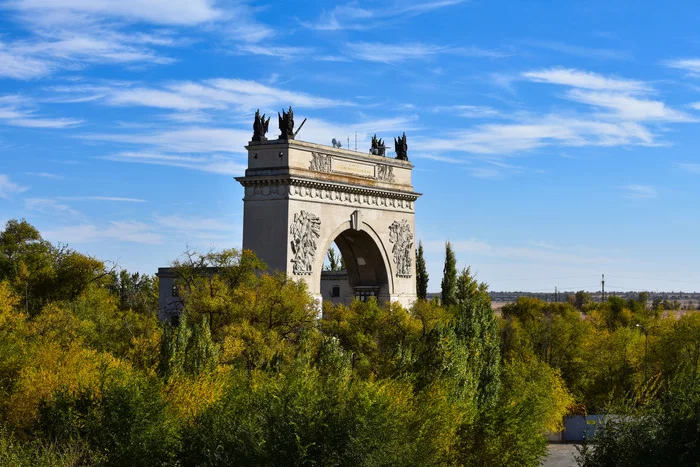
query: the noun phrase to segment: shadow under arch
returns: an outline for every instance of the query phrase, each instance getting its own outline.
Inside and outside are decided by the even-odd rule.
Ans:
[[[323,253],[316,261],[314,267],[322,271],[325,254],[334,242],[340,251],[347,269],[347,279],[350,290],[356,294],[365,289],[376,294],[378,301],[389,301],[394,291],[393,272],[387,251],[380,237],[368,223],[361,222],[359,230],[353,229],[350,221],[345,221],[338,226],[327,238],[324,244]],[[321,292],[321,279],[314,284],[316,294]]]

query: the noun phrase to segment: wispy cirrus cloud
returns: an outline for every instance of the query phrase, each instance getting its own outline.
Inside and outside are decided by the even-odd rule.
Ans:
[[[45,215],[74,218],[82,218],[83,216],[80,212],[74,209],[69,205],[61,202],[55,199],[47,198],[28,198],[24,200],[24,205],[27,210],[34,211]]]
[[[523,42],[527,45],[573,56],[577,56],[586,58],[613,59],[625,59],[629,58],[629,53],[619,50],[609,49],[575,45],[562,42],[550,41],[545,41],[530,40]]]
[[[0,96],[0,123],[11,126],[31,128],[52,128],[57,129],[74,127],[81,124],[82,120],[67,118],[49,118],[40,116],[36,112],[34,103],[30,100],[17,95],[11,95],[9,96]]]
[[[103,225],[99,225],[86,221],[77,225],[63,226],[48,230],[42,231],[42,236],[51,241],[80,244],[101,242],[106,240],[153,245],[162,243],[163,237],[153,226],[143,222],[127,220],[128,221],[110,221]]]
[[[164,49],[188,42],[186,34],[198,27],[207,34],[217,35],[238,43],[257,43],[272,36],[274,31],[255,19],[256,9],[244,2],[223,3],[206,0],[176,1],[150,0],[126,0],[122,1],[102,0],[8,0],[0,4],[0,10],[26,28],[30,35],[24,39],[0,44],[0,76],[18,79],[32,79],[47,76],[59,70],[76,70],[91,64],[115,64],[147,66],[169,64],[175,60]]]
[[[674,59],[663,62],[667,67],[682,70],[693,76],[700,76],[700,58],[684,58],[680,59]]]
[[[545,115],[527,113],[510,115],[512,121],[500,123],[482,124],[470,129],[449,132],[443,138],[418,139],[414,145],[423,150],[463,152],[504,157],[553,145],[569,147],[600,146],[658,145],[657,137],[643,122],[657,122],[670,123],[695,121],[692,117],[683,112],[671,108],[661,101],[647,98],[654,90],[650,85],[642,81],[606,76],[591,72],[564,68],[550,68],[521,73],[521,78],[531,82],[569,87],[563,98],[593,107],[593,112],[550,113]],[[493,169],[477,172],[477,176],[493,174]]]
[[[213,173],[223,175],[241,175],[245,172],[246,166],[242,161],[237,161],[229,156],[223,155],[209,155],[205,156],[191,155],[183,155],[133,151],[131,152],[125,152],[99,157],[102,159],[111,161],[120,162],[177,167],[192,170]]]
[[[55,198],[60,200],[75,201],[100,201],[115,202],[138,203],[145,203],[147,200],[136,198],[126,197],[104,196],[59,196]]]
[[[251,132],[228,128],[206,127],[176,127],[147,132],[101,133],[79,135],[78,137],[85,140],[113,142],[128,145],[138,145],[158,149],[159,151],[179,153],[197,153],[201,154],[214,153],[240,153],[244,151],[243,146],[250,140]]]
[[[560,68],[551,68],[547,69],[522,73],[523,78],[534,82],[566,86],[570,88],[564,96],[571,100],[604,109],[610,112],[607,116],[626,121],[640,121],[687,122],[696,121],[693,117],[681,111],[671,108],[663,102],[659,100],[650,99],[647,95],[653,93],[653,87],[641,81],[614,77],[608,77],[595,73],[572,69]]]
[[[439,112],[443,113],[446,112],[458,115],[458,116],[466,118],[491,118],[500,116],[501,112],[491,107],[487,106],[465,105],[452,105],[448,106],[437,106],[432,109],[433,112]]]
[[[52,90],[69,99],[87,99],[113,106],[140,106],[184,112],[231,109],[243,114],[248,114],[256,109],[272,109],[290,105],[297,107],[324,108],[356,105],[349,101],[322,97],[303,92],[294,91],[250,80],[218,78],[199,81],[175,81],[147,87],[132,84],[108,85],[82,85],[53,87]]]
[[[0,174],[0,198],[7,199],[11,197],[9,196],[27,191],[30,187],[16,183],[11,181],[8,175],[4,174]]]
[[[173,59],[158,52],[151,47],[155,42],[150,36],[135,34],[131,35],[118,33],[101,26],[93,26],[91,30],[78,29],[38,31],[31,38],[7,43],[0,43],[0,62],[4,64],[0,69],[0,77],[28,80],[45,77],[59,70],[79,70],[88,65],[97,64],[135,64],[148,65],[173,63]]]
[[[684,112],[671,108],[662,101],[636,97],[622,93],[591,91],[587,91],[575,89],[566,94],[572,100],[611,111],[613,115],[623,120],[636,121],[691,122],[696,121],[696,119]]]
[[[359,6],[355,2],[336,6],[331,10],[322,12],[318,19],[311,21],[299,21],[306,28],[322,31],[357,30],[364,30],[374,28],[379,24],[385,24],[389,22],[397,22],[403,19],[420,15],[440,9],[465,3],[465,0],[443,0],[434,2],[412,3],[405,3],[387,6],[386,8],[368,8]]]
[[[34,79],[48,75],[53,71],[54,66],[51,62],[37,58],[28,55],[14,50],[10,50],[7,44],[0,42],[0,63],[3,63],[0,67],[0,77],[22,80]]]
[[[623,197],[627,199],[651,199],[657,197],[657,191],[654,187],[647,185],[635,184],[631,184],[622,187],[623,193]]]
[[[601,91],[642,92],[646,92],[651,91],[651,87],[647,84],[641,81],[614,77],[607,77],[597,73],[590,72],[566,68],[559,68],[558,67],[526,72],[522,74],[523,78],[534,82],[552,84],[564,85],[576,88]]]
[[[46,172],[25,172],[26,175],[34,176],[43,178],[59,180],[66,178],[64,176],[59,174]]]
[[[219,19],[224,15],[223,11],[215,7],[212,0],[169,1],[155,0],[123,0],[117,1],[103,0],[11,0],[5,3],[5,8],[12,10],[30,20],[46,25],[64,24],[69,21],[87,17],[112,17],[126,20],[167,25],[195,25]]]
[[[506,156],[511,156],[520,152],[532,150],[547,146],[558,145],[574,147],[591,146],[654,145],[654,137],[645,127],[633,122],[605,122],[552,114],[544,117],[531,117],[521,122],[478,125],[474,129],[454,131],[441,138],[418,139],[413,146],[420,150],[435,150]]]
[[[423,60],[443,54],[450,54],[460,56],[476,57],[499,58],[509,55],[502,52],[474,47],[460,47],[442,46],[420,42],[404,43],[353,42],[346,42],[345,47],[345,52],[349,57],[359,60],[388,64],[394,64],[414,60]]]

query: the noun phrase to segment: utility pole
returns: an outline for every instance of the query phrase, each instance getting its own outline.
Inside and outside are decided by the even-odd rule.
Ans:
[[[28,293],[28,281],[25,281],[25,300],[26,314],[28,318],[29,316],[29,312]]]
[[[355,132],[355,151],[357,151],[357,132]]]
[[[601,303],[604,303],[605,301],[605,292],[604,285],[605,283],[604,274],[602,274],[601,286],[602,290],[602,296]]]

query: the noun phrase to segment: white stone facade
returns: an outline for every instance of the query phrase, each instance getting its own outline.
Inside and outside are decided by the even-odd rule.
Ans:
[[[236,179],[245,187],[243,233],[243,248],[252,250],[273,269],[284,272],[290,277],[306,281],[313,296],[321,300],[321,273],[326,252],[335,240],[346,263],[349,286],[355,290],[375,289],[380,300],[398,301],[407,307],[416,299],[415,264],[415,202],[420,195],[414,191],[411,182],[412,166],[410,162],[294,140],[277,140],[252,143],[248,147],[248,169],[245,176]]]

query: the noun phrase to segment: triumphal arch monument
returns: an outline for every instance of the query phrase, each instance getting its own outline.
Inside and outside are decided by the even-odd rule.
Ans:
[[[278,115],[280,135],[274,139],[266,139],[269,120],[256,113],[253,138],[248,145],[248,167],[243,177],[235,178],[244,186],[243,248],[252,250],[273,270],[284,272],[288,277],[307,282],[311,295],[320,300],[331,296],[346,303],[355,298],[377,297],[378,301],[397,301],[408,307],[416,298],[415,261],[415,202],[420,195],[414,191],[411,180],[413,166],[408,160],[405,134],[395,140],[396,157],[387,157],[383,141],[374,137],[369,153],[364,153],[333,146],[320,145],[295,139],[293,110]],[[343,258],[346,270],[328,275],[323,271],[324,259],[329,248],[335,242]],[[334,280],[347,281],[344,287],[333,286],[332,290],[325,288]]]

